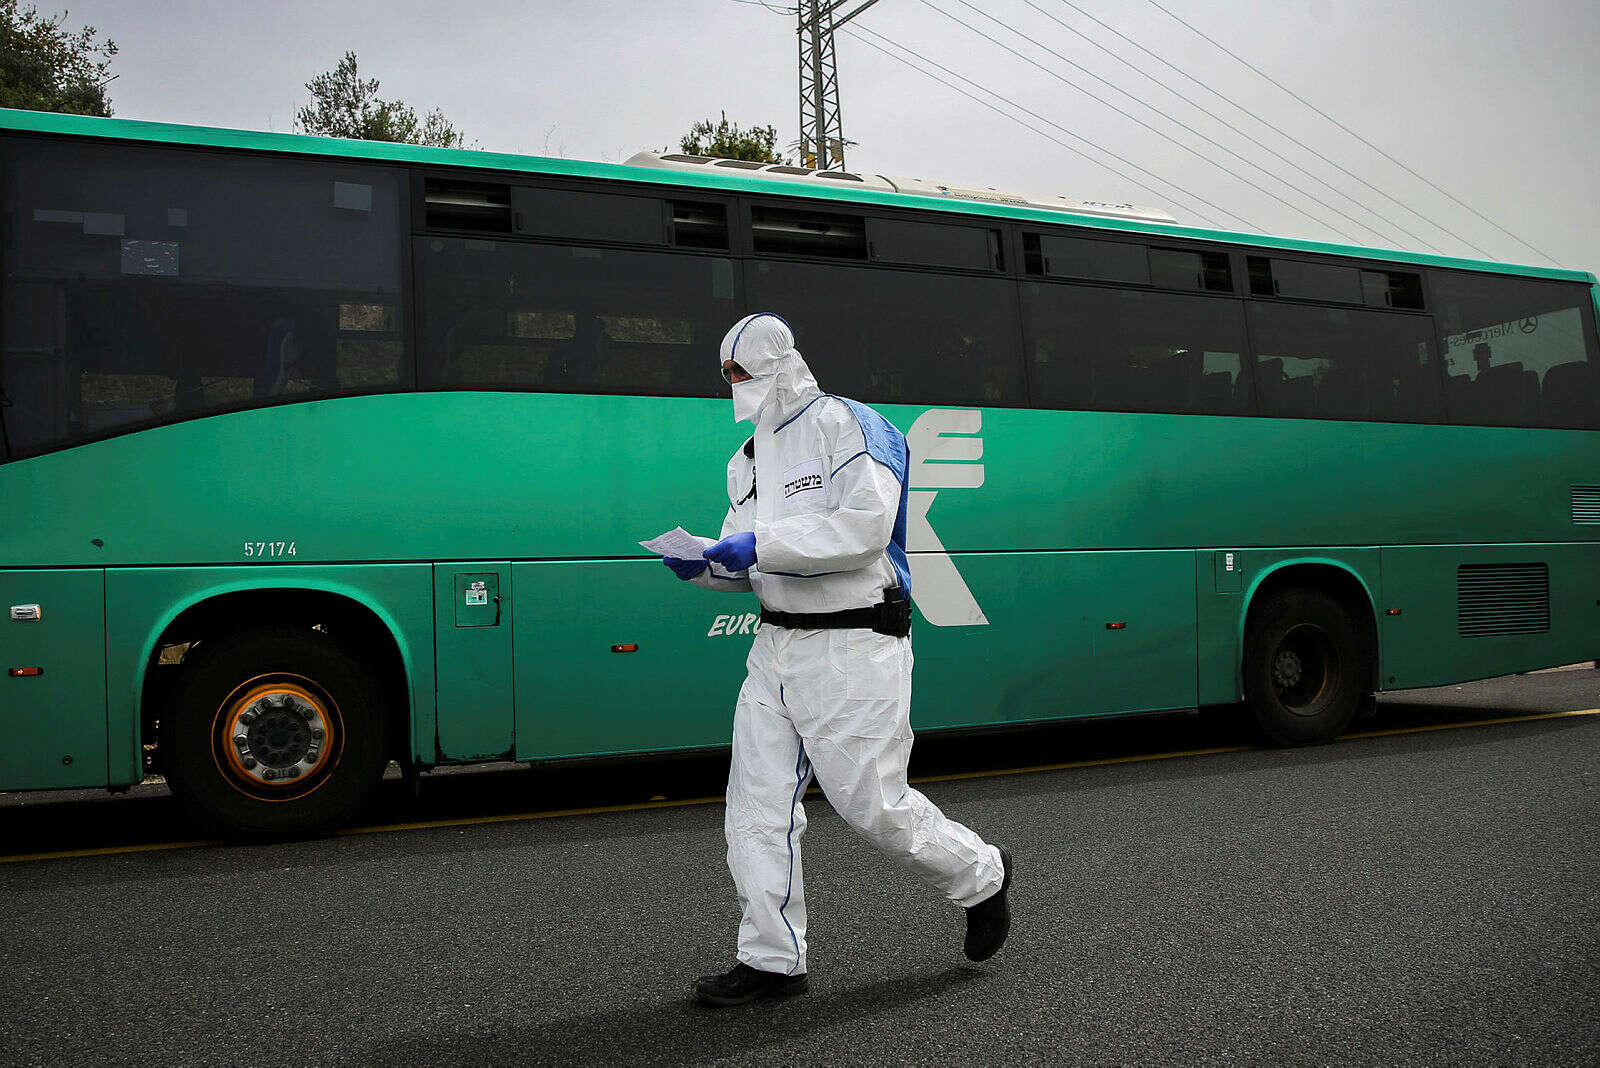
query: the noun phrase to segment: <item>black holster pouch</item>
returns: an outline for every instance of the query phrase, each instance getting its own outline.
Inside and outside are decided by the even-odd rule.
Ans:
[[[911,605],[900,586],[885,589],[883,601],[874,606],[829,613],[786,613],[763,608],[760,615],[762,623],[793,629],[867,629],[893,637],[908,637],[911,629]]]

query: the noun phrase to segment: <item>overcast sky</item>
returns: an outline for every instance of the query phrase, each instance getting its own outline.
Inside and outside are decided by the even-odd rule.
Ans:
[[[1309,238],[1354,243],[1600,271],[1600,2],[1579,0],[1160,0],[1164,6],[1512,234],[1508,235],[1402,170],[1222,53],[1146,0],[1073,0],[1080,8],[1357,175],[1341,173],[1112,34],[1062,0],[880,0],[838,35],[839,78],[850,169],[1091,199],[1121,199],[1165,209],[1183,222]],[[798,138],[796,19],[741,0],[490,0],[451,5],[402,0],[251,0],[73,0],[67,25],[91,24],[119,45],[110,92],[118,117],[288,132],[309,80],[354,50],[363,76],[381,79],[381,95],[443,112],[484,149],[621,162],[640,148],[672,147],[693,121],[724,111],[740,125],[774,124],[782,144]],[[1126,178],[980,105],[863,43],[888,39],[1038,114],[1022,119],[1060,141],[1078,145],[1065,129],[1151,173],[1109,160]],[[1179,91],[1174,96],[1046,16],[1079,30]],[[1076,82],[1199,153],[1189,152],[1059,80]],[[1288,164],[1193,108],[1202,105],[1290,160]],[[1147,109],[1156,107],[1237,152],[1245,163]],[[1253,167],[1254,162],[1365,225],[1358,225]],[[1069,65],[1068,59],[1134,94],[1131,100]],[[934,9],[941,9],[1027,57],[1021,59]]]

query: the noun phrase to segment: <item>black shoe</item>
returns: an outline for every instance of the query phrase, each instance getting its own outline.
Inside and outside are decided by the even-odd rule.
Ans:
[[[1006,894],[1012,881],[1013,868],[1011,856],[1005,847],[999,847],[1004,874],[1000,890],[987,899],[966,909],[967,921],[964,950],[967,959],[977,962],[989,959],[1003,946],[1009,932],[1011,916]]]
[[[695,997],[700,1003],[715,1006],[729,1006],[743,1004],[760,998],[789,996],[804,993],[808,988],[808,976],[804,973],[793,975],[759,970],[739,962],[727,973],[700,977],[694,984]]]

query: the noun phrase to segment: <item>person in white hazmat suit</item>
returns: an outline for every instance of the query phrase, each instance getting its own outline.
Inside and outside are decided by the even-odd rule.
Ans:
[[[949,818],[906,781],[912,737],[909,719],[913,658],[910,637],[910,576],[904,549],[908,454],[904,435],[866,405],[822,393],[779,315],[763,313],[742,318],[724,337],[720,353],[724,376],[732,383],[735,420],[752,422],[756,431],[726,467],[729,505],[719,540],[698,560],[664,559],[679,577],[711,590],[756,592],[763,610],[735,711],[725,822],[727,858],[742,908],[736,965],[727,973],[699,978],[694,991],[702,1003],[724,1006],[807,989],[807,918],[799,843],[807,826],[802,798],[813,776],[842,818],[878,850],[966,909],[966,956],[985,960],[998,950],[1009,932],[1010,855]]]

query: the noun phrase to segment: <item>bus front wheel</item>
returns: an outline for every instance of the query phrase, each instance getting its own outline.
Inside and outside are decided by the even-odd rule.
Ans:
[[[192,817],[209,829],[231,837],[268,837],[324,833],[345,823],[371,799],[384,769],[383,717],[376,698],[383,690],[363,660],[332,637],[314,629],[277,625],[252,628],[198,644],[189,656],[161,721],[160,741],[168,784]]]
[[[1277,592],[1250,620],[1245,639],[1243,678],[1247,707],[1258,728],[1273,743],[1286,746],[1316,744],[1331,740],[1342,732],[1366,699],[1371,672],[1361,633],[1346,607],[1337,599],[1319,590],[1295,588]]]

